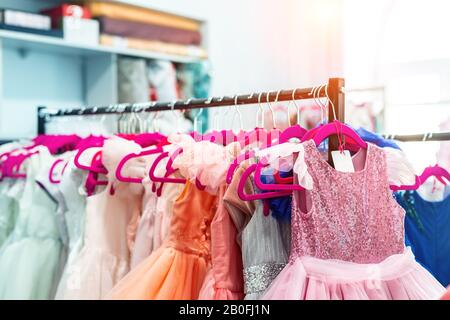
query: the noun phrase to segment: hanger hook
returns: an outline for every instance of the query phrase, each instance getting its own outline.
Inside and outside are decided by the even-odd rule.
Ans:
[[[265,120],[264,110],[262,105],[261,102],[261,98],[263,93],[261,93],[263,92],[259,93],[258,98],[258,109],[261,113],[261,121],[260,128],[264,128],[265,123],[264,119]]]
[[[297,116],[297,123],[299,126],[300,122],[300,108],[298,104],[295,99],[295,95],[297,90],[297,88],[295,88],[292,93],[292,101],[294,104],[296,108]]]
[[[242,132],[243,128],[243,124],[242,115],[238,107],[238,100],[239,96],[237,95],[235,95],[234,98],[234,107],[235,111],[238,115],[240,123],[240,129]],[[233,122],[234,120],[234,115],[233,117]]]
[[[258,123],[260,111],[260,109],[259,107],[256,113],[256,118],[255,125],[256,129],[258,127]],[[251,93],[247,98],[249,100],[251,100],[253,97],[255,93]]]
[[[329,97],[328,92],[328,85],[325,85],[325,92],[327,99],[328,103],[330,103],[332,107],[333,115],[335,121],[337,121],[336,111],[335,108],[334,104]]]
[[[201,115],[203,112],[204,108],[200,108],[200,109],[197,113],[194,118],[194,131],[197,132],[198,130],[198,120]],[[189,104],[189,103],[191,99],[189,99],[187,103],[186,104],[186,105]]]
[[[220,118],[219,117],[220,112],[217,108],[214,114],[213,124],[216,131],[220,130],[219,129],[219,122]],[[217,102],[221,102],[223,101],[225,97],[223,96],[221,96],[217,101]]]
[[[322,102],[320,95],[321,91],[325,88],[325,94],[326,92],[326,85],[322,85],[318,87],[316,92],[317,102],[320,105],[321,109],[321,123],[324,123],[325,121],[325,120],[327,105]]]
[[[176,99],[174,102],[173,100],[170,104],[171,111],[174,117],[175,117],[177,131],[179,128],[179,115],[178,117],[175,111],[175,106],[177,102]]]
[[[311,96],[315,104],[319,106],[320,110],[321,123],[323,123],[324,117],[323,115],[323,111],[321,106],[318,102],[316,96],[317,86],[313,86],[311,89],[311,90],[308,95]]]
[[[289,107],[291,102],[289,101],[287,108],[287,113],[288,127],[291,127],[291,123],[289,111]],[[282,90],[278,90],[276,94],[275,103],[278,103],[279,99],[279,96]]]
[[[268,105],[272,116],[272,121],[273,127],[275,130],[276,126],[276,122],[274,114],[274,111],[272,106],[270,102],[270,93],[272,92],[268,91],[266,95],[266,100],[268,101],[266,101]]]

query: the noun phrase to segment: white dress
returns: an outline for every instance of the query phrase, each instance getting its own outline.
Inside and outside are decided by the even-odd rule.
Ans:
[[[19,205],[19,210],[17,219],[14,229],[0,250],[0,299],[51,299],[55,282],[60,264],[61,251],[63,246],[59,229],[55,214],[57,205],[36,182],[35,178],[42,171],[47,173],[53,159],[46,147],[37,147],[38,153],[25,161],[27,179],[23,181],[23,190],[19,184],[19,189],[16,193]]]
[[[15,183],[22,183],[19,181],[15,181],[7,178],[0,181],[0,248],[7,238],[12,231],[14,227],[17,214],[17,201],[15,201],[13,196],[9,192],[12,187]],[[8,143],[0,146],[0,155],[6,153],[19,146],[18,144],[14,143]],[[0,172],[0,178],[2,173]]]
[[[71,157],[59,184],[59,189],[64,199],[66,209],[64,213],[68,236],[67,242],[68,250],[68,254],[67,261],[58,286],[55,299],[61,299],[64,293],[70,285],[69,281],[70,277],[74,272],[74,263],[75,259],[79,254],[83,246],[84,240],[83,241],[85,221],[86,198],[81,188],[87,173],[80,170],[75,166]]]

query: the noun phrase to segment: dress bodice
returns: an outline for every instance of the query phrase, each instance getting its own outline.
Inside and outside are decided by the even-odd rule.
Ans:
[[[398,254],[404,252],[404,211],[395,201],[390,191],[384,150],[369,143],[367,150],[362,149],[358,152],[365,152],[365,164],[362,169],[351,173],[340,172],[333,168],[320,154],[313,141],[308,141],[304,144],[304,159],[307,170],[312,179],[314,187],[302,196],[295,195],[292,215],[292,251],[291,260],[303,256],[310,256],[322,259],[336,259],[358,263],[377,263],[394,254]],[[299,207],[299,199],[310,206],[302,211]],[[362,155],[357,153],[354,158]]]
[[[188,181],[183,190],[174,204],[172,220],[166,245],[184,252],[196,254],[209,259],[210,247],[210,226],[215,213],[217,209],[217,196],[198,189]]]
[[[102,151],[102,161],[108,172],[108,184],[105,190],[87,198],[86,210],[87,214],[86,219],[85,243],[91,246],[101,248],[116,256],[119,256],[125,259],[129,259],[129,248],[127,230],[129,224],[133,217],[140,216],[142,208],[142,198],[144,190],[142,185],[138,184],[119,182],[114,175],[119,162],[126,155],[130,153],[139,153],[142,147],[131,141],[116,136],[105,141]],[[123,170],[123,175],[134,177],[144,177],[145,173],[146,163],[144,159],[140,158],[134,158],[129,160]]]

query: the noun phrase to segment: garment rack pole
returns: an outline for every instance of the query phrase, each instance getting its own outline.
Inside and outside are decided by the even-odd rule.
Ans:
[[[396,141],[407,142],[413,142],[440,141],[450,141],[450,132],[441,132],[437,133],[430,133],[420,134],[402,135],[384,134],[383,137],[387,139],[398,140]]]
[[[54,117],[77,116],[98,115],[155,112],[161,111],[180,110],[220,107],[227,107],[235,105],[247,105],[279,101],[303,100],[313,99],[312,88],[300,88],[293,90],[288,90],[274,91],[233,96],[215,97],[207,99],[190,99],[185,101],[163,102],[152,102],[133,104],[121,104],[98,107],[89,107],[77,109],[50,109],[44,106],[38,107],[37,120],[38,134],[46,134],[45,126],[48,119]],[[327,88],[327,92],[323,89],[315,95],[319,98],[329,97],[332,102],[329,106],[329,121],[333,121],[334,119],[331,105],[334,105],[338,121],[345,122],[344,114],[345,110],[344,87],[345,83],[344,79],[338,78],[332,78],[328,80]],[[336,144],[337,139],[333,137],[331,141]]]

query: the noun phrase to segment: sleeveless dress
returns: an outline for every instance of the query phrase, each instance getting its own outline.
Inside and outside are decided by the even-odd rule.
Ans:
[[[299,157],[296,162],[303,160],[313,184],[301,200],[306,209],[301,210],[299,206],[299,194],[295,193],[292,214],[292,247],[288,265],[284,268],[265,293],[261,299],[316,300],[341,299],[359,300],[364,299],[390,299],[394,300],[413,299],[436,299],[442,296],[444,289],[432,275],[416,262],[410,249],[404,249],[404,211],[395,201],[390,191],[386,159],[386,155],[383,150],[369,143],[366,152],[365,167],[353,173],[345,173],[337,171],[322,158],[313,141],[308,141],[302,144],[304,148],[304,157]]]
[[[175,199],[179,196],[183,189],[183,184],[167,183],[163,185],[161,197],[158,197],[152,189],[153,182],[146,176],[142,183],[145,190],[142,203],[143,211],[138,224],[131,260],[131,270],[135,267],[163,244],[164,241],[168,234]],[[163,171],[167,162],[165,158],[157,167],[156,172],[156,176],[164,176]],[[159,154],[146,158],[147,163],[150,165]],[[181,176],[177,175],[178,179]]]
[[[14,228],[15,223],[17,215],[17,208],[16,203],[13,198],[8,194],[10,189],[12,185],[12,181],[7,180],[0,183],[0,248],[6,240]]]
[[[149,299],[164,300],[197,299],[202,284],[210,263],[210,224],[216,210],[217,197],[206,192],[199,190],[188,181],[184,187],[183,191],[175,202],[169,235],[163,245],[137,266],[117,284],[105,299]]]
[[[211,224],[211,253],[212,267],[207,274],[199,295],[199,300],[242,300],[244,296],[243,279],[242,268],[243,270],[241,251],[236,239],[237,231],[225,206],[223,199],[226,188],[224,184],[219,191],[219,203],[217,211]]]
[[[9,179],[4,179],[0,181],[0,248],[14,228],[17,216],[18,210],[17,202],[14,198],[9,192],[11,188],[17,181]],[[15,148],[21,147],[16,143],[9,143],[0,146],[0,155],[11,151]],[[2,169],[0,165],[0,178],[1,180],[1,169]]]
[[[39,146],[33,149],[39,153],[28,158],[24,164],[27,177],[23,182],[23,189],[19,187],[20,193],[15,194],[19,204],[18,216],[14,229],[0,250],[0,299],[51,299],[60,263],[60,256],[63,245],[55,214],[57,205],[40,185],[36,183],[36,177],[42,172],[48,172],[53,160],[52,156],[46,147]]]
[[[84,243],[84,232],[86,205],[86,197],[82,191],[82,187],[86,174],[76,167],[73,161],[73,158],[70,158],[66,168],[59,184],[59,189],[64,198],[66,209],[64,213],[67,228],[68,238],[68,254],[67,261],[58,286],[55,299],[62,299],[64,293],[69,285],[68,280],[74,271],[74,263],[82,248]]]
[[[256,201],[256,210],[251,219],[244,229],[242,235],[242,248],[244,281],[245,300],[258,300],[264,292],[285,266],[288,261],[289,251],[290,224],[276,219],[271,213],[266,217],[263,212],[263,205],[261,201]]]
[[[66,290],[59,297],[63,299],[86,299],[93,300],[102,299],[122,277],[128,273],[130,255],[128,239],[128,227],[133,217],[140,215],[143,192],[143,187],[139,184],[124,183],[116,180],[115,171],[120,160],[129,153],[137,153],[141,151],[141,147],[134,142],[118,137],[113,137],[105,141],[102,151],[102,161],[108,172],[108,184],[105,190],[87,198],[84,240],[84,246],[74,260],[71,273],[67,280]],[[139,158],[130,160],[124,169],[124,173],[133,177],[143,177],[145,172],[145,162]]]
[[[246,300],[255,300],[259,298],[287,263],[289,255],[290,235],[290,225],[288,221],[281,221],[275,218],[271,211],[268,216],[264,216],[263,209],[263,203],[260,201],[244,201],[240,199],[237,193],[237,186],[248,164],[247,162],[243,162],[237,169],[224,197],[224,201],[237,230],[237,242],[241,245],[243,265],[244,291]],[[254,194],[256,189],[253,183],[248,179],[246,182],[245,192],[248,194]]]
[[[402,195],[397,195],[397,200],[407,213],[412,209],[418,215],[416,220],[412,214],[407,214],[405,220],[405,224],[406,244],[410,246],[418,262],[419,262],[432,273],[441,284],[446,287],[450,284],[450,196],[448,196],[441,201],[430,201],[423,198],[423,196],[416,191],[408,191]]]

